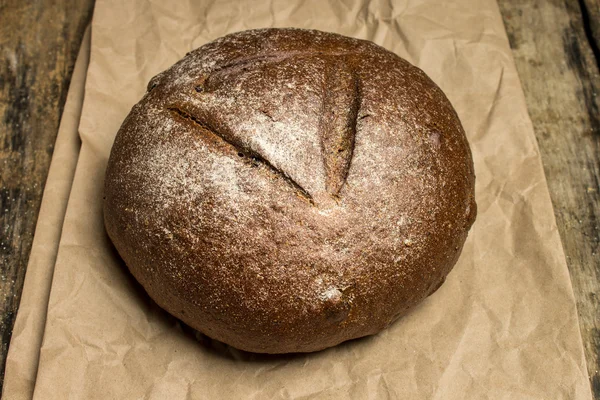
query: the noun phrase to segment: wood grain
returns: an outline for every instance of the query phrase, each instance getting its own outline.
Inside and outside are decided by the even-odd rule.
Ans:
[[[558,225],[570,272],[578,308],[581,330],[594,397],[600,400],[600,202],[600,96],[600,77],[591,39],[590,11],[582,9],[582,5],[590,8],[599,6],[599,0],[498,0],[500,6],[519,74],[525,91],[529,112],[533,121]]]
[[[0,248],[0,392],[2,385],[6,356],[21,292],[43,190],[74,63],[85,28],[90,21],[93,5],[93,0],[70,1],[66,0],[0,0]]]

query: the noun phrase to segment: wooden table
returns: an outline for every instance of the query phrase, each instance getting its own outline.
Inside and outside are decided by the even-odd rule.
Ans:
[[[534,124],[557,220],[576,296],[582,334],[594,398],[600,400],[600,63],[600,0],[498,0],[526,96],[530,114]],[[18,306],[40,203],[73,66],[85,27],[91,19],[93,0],[0,0],[0,141],[0,388],[14,320]]]

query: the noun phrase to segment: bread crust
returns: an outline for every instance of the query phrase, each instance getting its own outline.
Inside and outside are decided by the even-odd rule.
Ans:
[[[350,339],[377,333],[437,289],[455,264],[476,214],[473,161],[461,123],[446,96],[420,69],[373,43],[324,32],[298,29],[260,29],[230,34],[188,53],[182,60],[150,81],[148,91],[123,122],[112,148],[105,179],[104,219],[107,232],[132,274],[161,307],[206,335],[243,350],[264,353],[310,352],[320,350]]]

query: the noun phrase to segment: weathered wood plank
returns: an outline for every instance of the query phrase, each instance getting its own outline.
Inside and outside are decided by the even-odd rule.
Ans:
[[[0,0],[0,218],[0,392],[2,385],[5,361],[22,287],[44,185],[73,66],[85,28],[91,18],[93,0],[68,1],[64,0]]]
[[[576,297],[587,363],[595,399],[600,399],[600,189],[600,96],[600,77],[595,56],[586,34],[580,0],[498,0],[526,96],[529,112],[533,121],[548,183]],[[599,2],[584,0],[590,4]]]

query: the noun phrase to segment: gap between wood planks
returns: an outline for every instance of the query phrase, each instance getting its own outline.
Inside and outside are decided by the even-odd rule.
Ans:
[[[596,64],[600,69],[600,1],[596,0],[578,0],[581,9],[583,25],[586,36],[594,55],[596,62]]]

